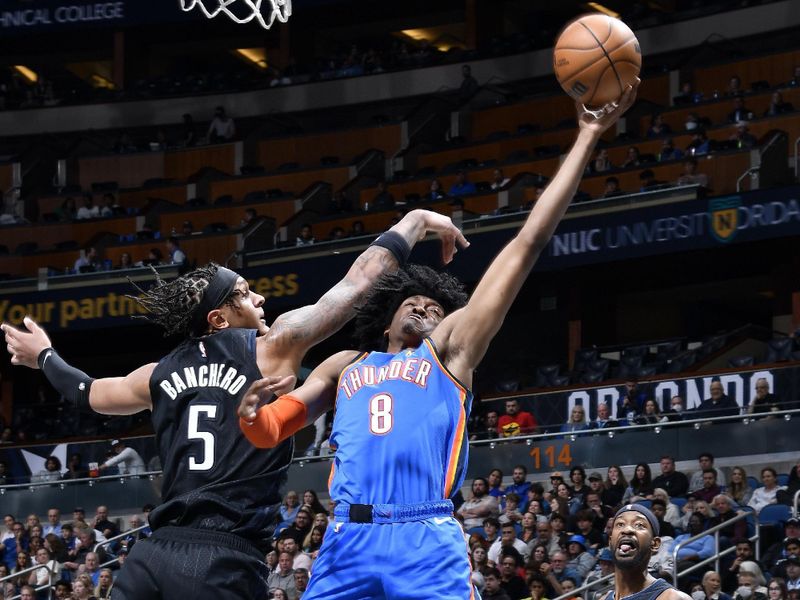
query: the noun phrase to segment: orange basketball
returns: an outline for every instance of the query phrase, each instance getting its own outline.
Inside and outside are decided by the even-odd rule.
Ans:
[[[626,87],[634,82],[641,69],[641,51],[639,43],[631,29],[621,20],[600,13],[584,15],[571,22],[563,29],[556,42],[553,55],[554,71],[561,86],[572,98],[590,107],[599,107],[619,99]]]

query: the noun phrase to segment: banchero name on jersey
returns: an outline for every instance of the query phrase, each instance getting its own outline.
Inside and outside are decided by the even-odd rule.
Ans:
[[[236,395],[248,380],[244,374],[238,374],[237,369],[222,363],[211,363],[206,365],[183,367],[183,377],[176,371],[171,372],[168,379],[161,380],[159,386],[172,400],[176,399],[179,393],[191,388],[204,387],[213,387],[222,388],[232,395]]]

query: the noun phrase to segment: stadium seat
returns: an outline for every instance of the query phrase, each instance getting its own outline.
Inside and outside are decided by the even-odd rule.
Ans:
[[[682,509],[685,504],[686,504],[687,500],[686,498],[675,497],[670,499],[670,500],[679,510]]]
[[[477,534],[485,538],[486,536],[485,532],[482,526],[477,526],[471,528],[466,531],[467,535],[470,535]]]
[[[754,356],[740,356],[729,359],[728,365],[733,368],[737,368],[753,366],[754,362]]]
[[[789,474],[783,473],[782,474],[778,474],[777,479],[779,487],[780,486],[787,486],[789,481]]]
[[[632,346],[626,348],[622,350],[622,358],[639,358],[641,363],[646,355],[647,355],[649,350],[647,346]]]
[[[254,190],[246,193],[243,199],[243,203],[248,203],[263,202],[267,199],[267,195],[265,191],[261,190]]]
[[[559,365],[541,365],[536,368],[534,385],[537,387],[546,387],[552,385],[553,379],[559,375]]]
[[[605,378],[604,373],[599,371],[588,370],[582,374],[580,378],[580,382],[586,384],[592,384],[602,382]]]
[[[575,352],[574,363],[574,369],[579,372],[585,370],[590,362],[596,359],[598,355],[597,349],[587,348],[589,349],[580,349]]]
[[[783,338],[777,338],[769,341],[766,355],[764,361],[768,363],[786,361],[793,359],[791,355],[793,340],[788,337]]]
[[[638,379],[645,378],[654,376],[657,372],[656,366],[647,366],[643,366],[636,370],[635,375]]]
[[[220,196],[214,200],[214,206],[228,205],[233,203],[233,196],[229,194],[224,195]]]
[[[753,476],[748,476],[747,479],[748,484],[751,489],[755,489],[760,486],[760,482]]]

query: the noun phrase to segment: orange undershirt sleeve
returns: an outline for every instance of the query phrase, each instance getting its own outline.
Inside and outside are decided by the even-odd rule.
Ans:
[[[273,402],[259,408],[253,421],[248,421],[242,418],[239,419],[240,428],[247,439],[255,446],[259,448],[272,448],[291,436],[304,427],[306,423],[307,413],[307,407],[302,401],[291,395],[287,394],[279,397]]]

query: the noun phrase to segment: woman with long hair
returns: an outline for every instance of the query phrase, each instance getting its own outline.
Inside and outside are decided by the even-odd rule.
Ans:
[[[643,409],[641,414],[635,418],[635,424],[655,424],[666,421],[668,419],[661,414],[660,410],[657,403],[654,399],[647,399],[644,404]]]
[[[730,480],[727,489],[727,494],[741,506],[745,506],[751,499],[753,491],[748,482],[746,472],[744,468],[740,466],[735,466],[732,470]]]
[[[31,567],[30,557],[26,552],[22,551],[17,553],[16,561],[11,574],[17,574]],[[30,574],[26,573],[12,579],[17,587],[27,584],[29,575]]]
[[[488,555],[487,550],[482,546],[477,544],[472,547],[471,561],[472,563],[472,570],[482,572],[488,568]]]
[[[602,499],[602,503],[615,509],[622,504],[623,497],[628,485],[627,481],[621,469],[618,465],[610,465],[607,470],[607,477],[604,483],[604,488],[601,495]]]
[[[536,524],[537,526],[537,518],[532,512],[524,512],[521,522],[522,527],[522,531],[518,537],[527,544],[536,539],[537,535]]]
[[[98,600],[93,594],[93,584],[90,576],[84,573],[84,574],[78,576],[73,582],[72,600]]]
[[[739,586],[734,595],[734,600],[767,600],[768,591],[766,587],[766,581],[762,571],[758,564],[752,561],[744,561],[739,565],[738,582]],[[743,588],[749,589],[751,593],[743,593]]]
[[[113,585],[113,575],[111,570],[107,568],[104,568],[100,570],[98,577],[98,584],[94,589],[94,593],[98,600],[106,600],[110,599]]]
[[[44,541],[44,547],[49,550],[53,559],[60,563],[66,562],[68,559],[68,551],[66,545],[61,537],[55,534],[51,533],[45,536]]]
[[[285,494],[283,502],[280,508],[280,515],[281,523],[291,524],[294,520],[300,507],[299,498],[297,492],[290,490]]]
[[[678,528],[681,522],[681,517],[680,510],[677,505],[671,502],[671,499],[667,491],[662,488],[655,488],[653,492],[653,499],[660,499],[664,501],[666,505],[666,511],[664,521],[670,523],[673,527]]]
[[[319,526],[314,526],[305,538],[303,545],[303,552],[311,555],[312,554],[318,551],[321,546],[326,530],[327,529]]]
[[[650,468],[647,463],[637,463],[634,474],[623,496],[622,503],[626,504],[629,502],[633,502],[639,499],[652,499],[654,489],[652,485],[652,477]]]
[[[324,508],[319,499],[317,494],[314,490],[308,489],[303,492],[303,505],[309,507],[314,514],[323,513],[328,516],[328,510]]]
[[[715,571],[711,570],[705,573],[702,579],[702,587],[706,597],[706,600],[731,600],[731,596],[721,591],[721,579],[720,574]]]
[[[556,512],[568,520],[570,513],[571,489],[565,483],[561,482],[556,487],[556,494],[551,501],[551,508],[552,512]]]
[[[770,581],[767,587],[768,593],[768,600],[788,600],[788,590],[786,582],[783,578],[777,577],[773,577]]]

